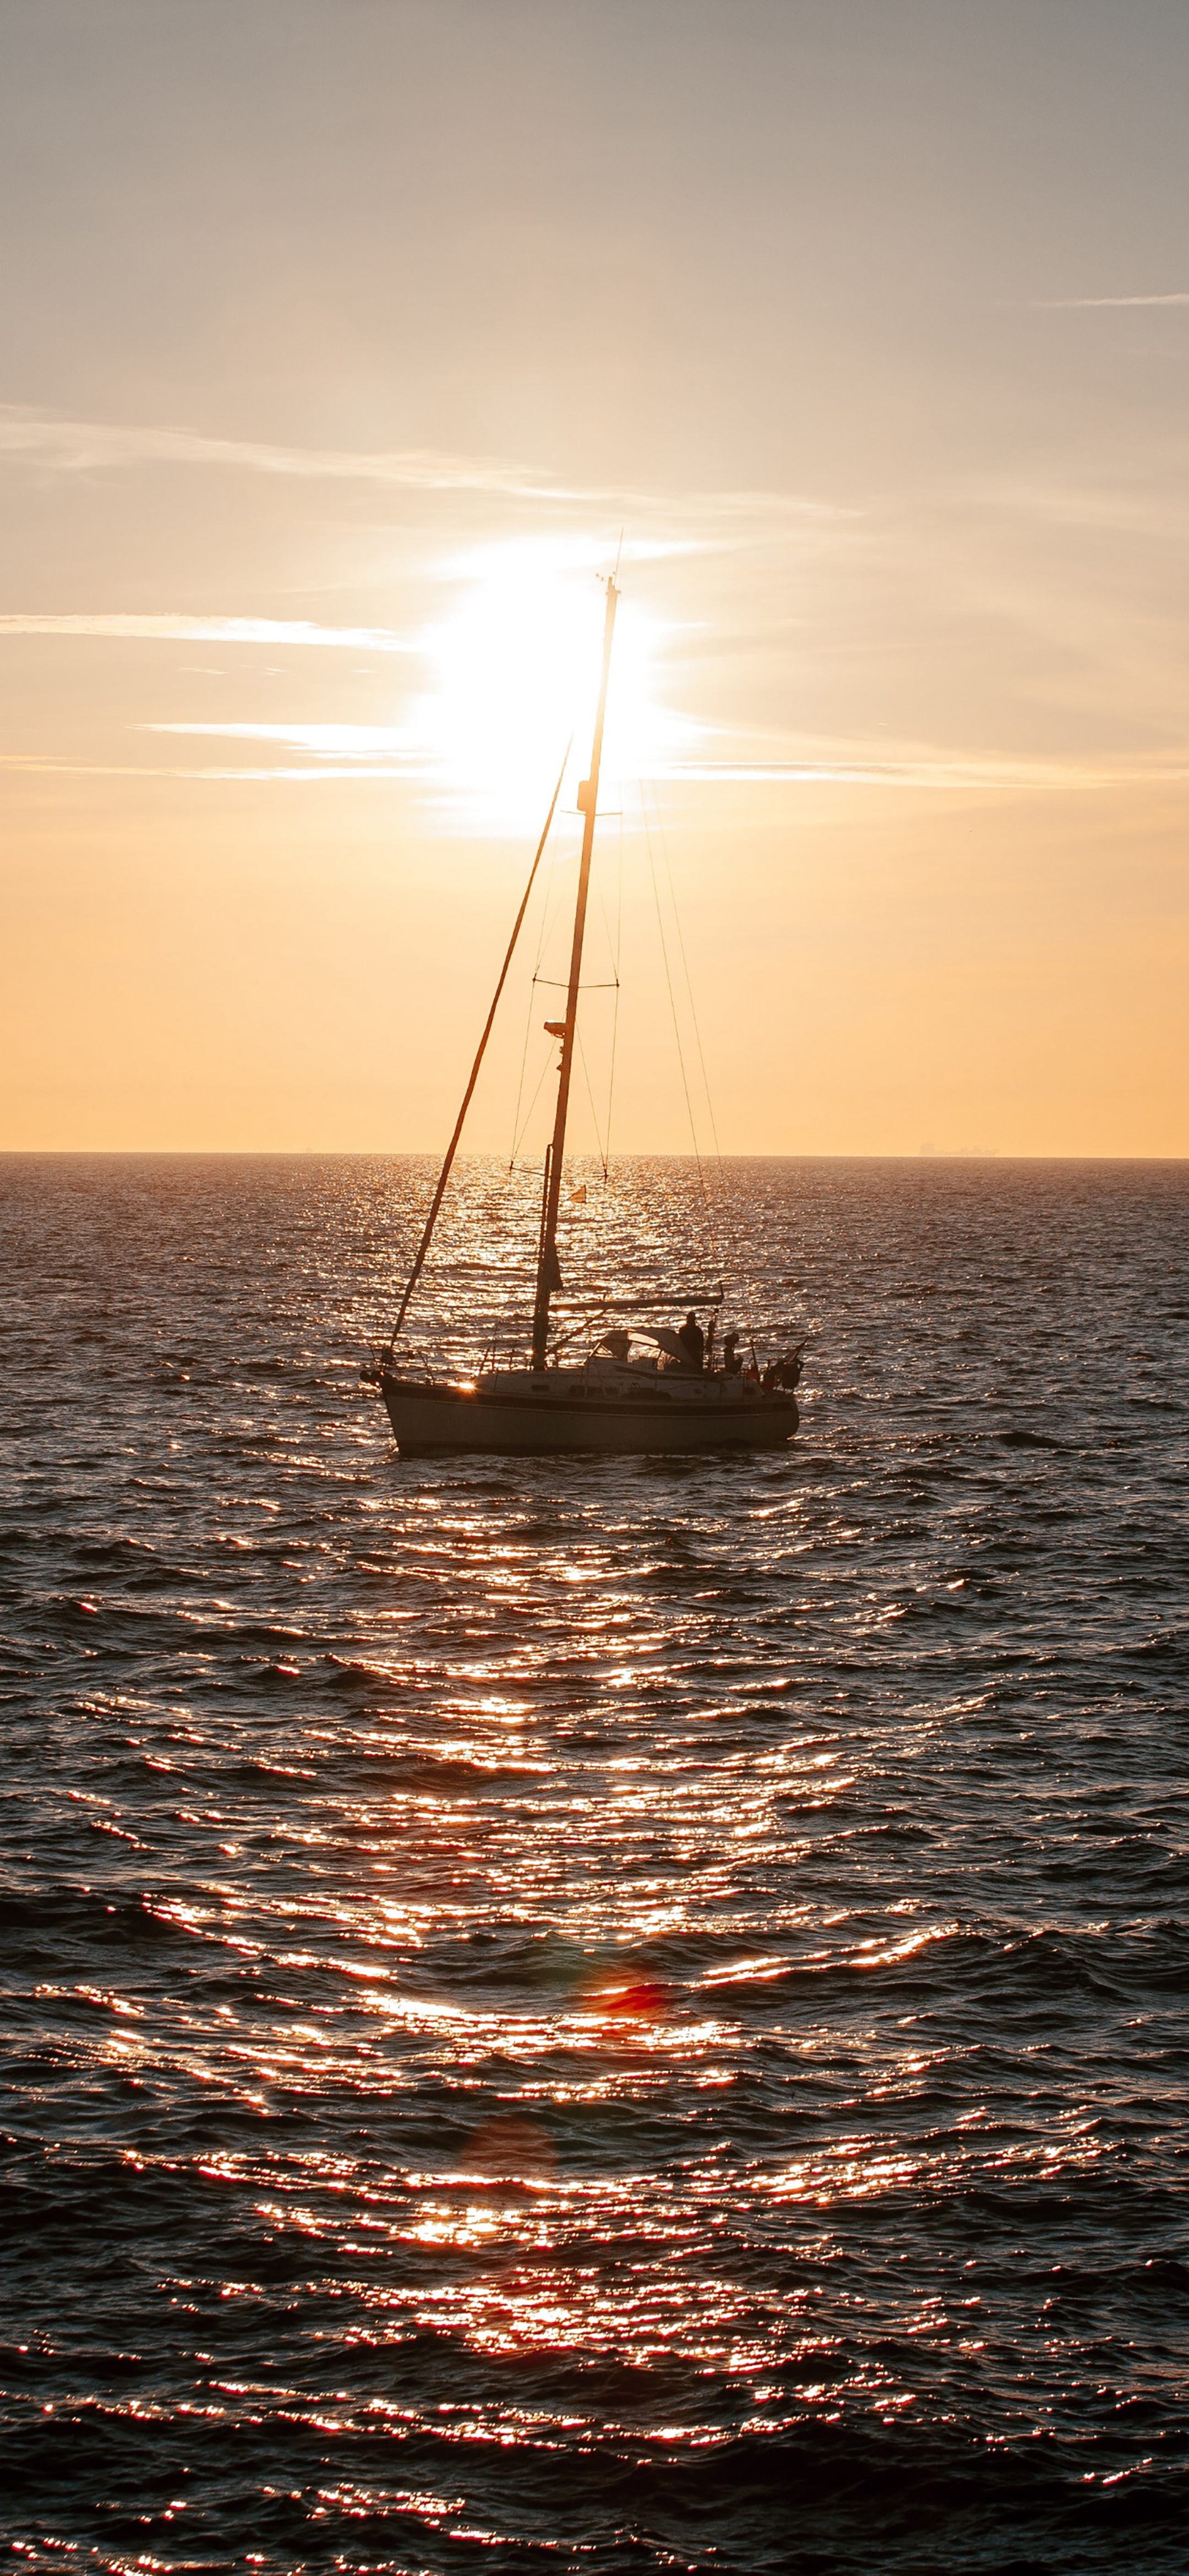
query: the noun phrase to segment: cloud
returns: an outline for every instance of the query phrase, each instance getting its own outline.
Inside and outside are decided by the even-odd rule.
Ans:
[[[753,785],[798,790],[812,786],[989,794],[1087,793],[1119,787],[1138,789],[1182,785],[1189,777],[1189,759],[1175,754],[1100,766],[948,753],[928,744],[907,744],[874,756],[863,743],[806,743],[798,756],[657,762],[640,775],[641,786],[651,781],[698,787]],[[305,783],[375,779],[441,779],[440,766],[410,732],[391,727],[290,723],[200,723],[147,724],[138,729],[152,734],[278,744],[307,755],[301,765],[181,766],[80,762],[42,754],[0,754],[0,771],[179,780],[203,783]]]
[[[1004,791],[1081,790],[1115,782],[1123,773],[1041,763],[952,758],[939,754],[906,753],[903,757],[871,760],[858,749],[850,759],[826,758],[787,761],[691,762],[670,764],[653,774],[668,780],[711,784],[843,785],[896,789]]]
[[[1189,290],[1162,293],[1087,297],[1045,300],[1033,308],[1044,310],[1073,310],[1124,309],[1148,307],[1178,307],[1189,306]]]
[[[275,764],[262,767],[187,767],[125,763],[93,763],[65,760],[38,754],[0,754],[0,773],[179,781],[195,783],[276,783],[321,784],[334,781],[405,778],[424,774],[419,764],[411,760],[392,760],[367,764],[360,760],[343,766],[332,764],[292,767]]]
[[[409,731],[394,727],[334,723],[180,722],[152,722],[138,729],[151,733],[279,743],[311,754],[317,761],[326,758],[349,760],[412,755],[418,749]]]
[[[1157,786],[1181,782],[1189,773],[1189,760],[1178,748],[1146,758],[1101,762],[1014,757],[997,752],[951,750],[925,740],[871,743],[858,737],[772,737],[740,744],[739,757],[675,760],[657,765],[651,776],[710,787],[718,784],[827,785],[985,793],[1064,793],[1093,791],[1116,786]]]
[[[546,490],[540,477],[498,461],[425,450],[369,452],[299,448],[270,443],[214,438],[189,430],[149,426],[87,423],[34,418],[9,406],[0,410],[0,453],[37,458],[66,470],[154,463],[225,468],[309,479],[360,480],[427,490],[465,490],[533,495]]]
[[[66,472],[156,464],[241,471],[309,480],[358,481],[431,493],[477,493],[535,503],[597,510],[610,516],[640,514],[685,531],[659,545],[655,535],[629,534],[624,543],[625,556],[650,556],[658,551],[675,553],[703,541],[688,532],[709,522],[735,531],[748,520],[783,521],[793,528],[852,519],[854,513],[801,495],[748,489],[661,495],[619,487],[580,487],[556,481],[543,470],[498,459],[427,450],[367,451],[311,448],[213,437],[181,428],[77,422],[38,418],[15,406],[0,406],[0,456],[27,458]]]
[[[178,613],[145,614],[89,613],[50,615],[13,613],[0,615],[0,635],[96,637],[109,639],[230,644],[261,644],[409,654],[424,648],[386,628],[331,628],[308,621],[284,621],[255,618],[189,616]]]

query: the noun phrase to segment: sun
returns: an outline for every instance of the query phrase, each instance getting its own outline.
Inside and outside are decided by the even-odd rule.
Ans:
[[[605,564],[605,548],[537,538],[492,547],[449,568],[458,603],[426,639],[437,686],[423,708],[427,746],[448,795],[487,831],[520,833],[541,819],[571,734],[578,776],[585,770],[598,685],[605,593],[597,574]],[[618,608],[604,747],[605,797],[611,803],[625,782],[671,757],[680,725],[657,704],[655,665],[663,628],[631,599],[629,587]]]

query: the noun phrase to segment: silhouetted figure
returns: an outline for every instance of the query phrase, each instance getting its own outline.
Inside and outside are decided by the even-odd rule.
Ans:
[[[686,1355],[686,1366],[701,1373],[704,1366],[705,1340],[692,1309],[687,1315],[685,1322],[676,1336]]]
[[[737,1348],[740,1336],[737,1330],[733,1329],[724,1336],[722,1363],[724,1373],[737,1376],[742,1373],[743,1362]]]

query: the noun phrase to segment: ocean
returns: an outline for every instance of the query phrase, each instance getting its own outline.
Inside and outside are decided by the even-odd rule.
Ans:
[[[769,1161],[728,1165],[710,1254],[692,1165],[628,1160],[570,1212],[566,1278],[684,1306],[725,1278],[724,1322],[759,1310],[808,1339],[796,1443],[752,1458],[401,1461],[360,1363],[393,1304],[433,1173],[400,1157],[23,1157],[1,1162],[4,2115],[2,2532],[16,2567],[59,2570],[696,2571],[1033,2576],[1184,2569],[1189,2549],[1187,1458],[1187,1164]],[[523,1278],[537,1178],[464,1164],[417,1330],[477,1351]]]

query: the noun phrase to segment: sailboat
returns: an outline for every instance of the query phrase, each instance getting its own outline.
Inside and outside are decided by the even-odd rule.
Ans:
[[[553,1134],[545,1158],[531,1341],[518,1366],[483,1368],[470,1377],[421,1375],[398,1364],[397,1343],[426,1260],[474,1089],[557,806],[566,765],[559,776],[470,1077],[391,1334],[377,1361],[362,1374],[379,1388],[403,1455],[706,1452],[782,1446],[799,1427],[794,1390],[800,1370],[800,1349],[785,1352],[761,1373],[755,1358],[748,1372],[725,1344],[726,1365],[707,1364],[702,1334],[643,1325],[606,1331],[577,1363],[565,1361],[551,1328],[551,1301],[563,1291],[557,1237],[607,696],[619,591],[613,576],[607,581],[601,671],[588,775],[577,791],[583,829],[564,1021],[545,1024],[561,1042]]]

